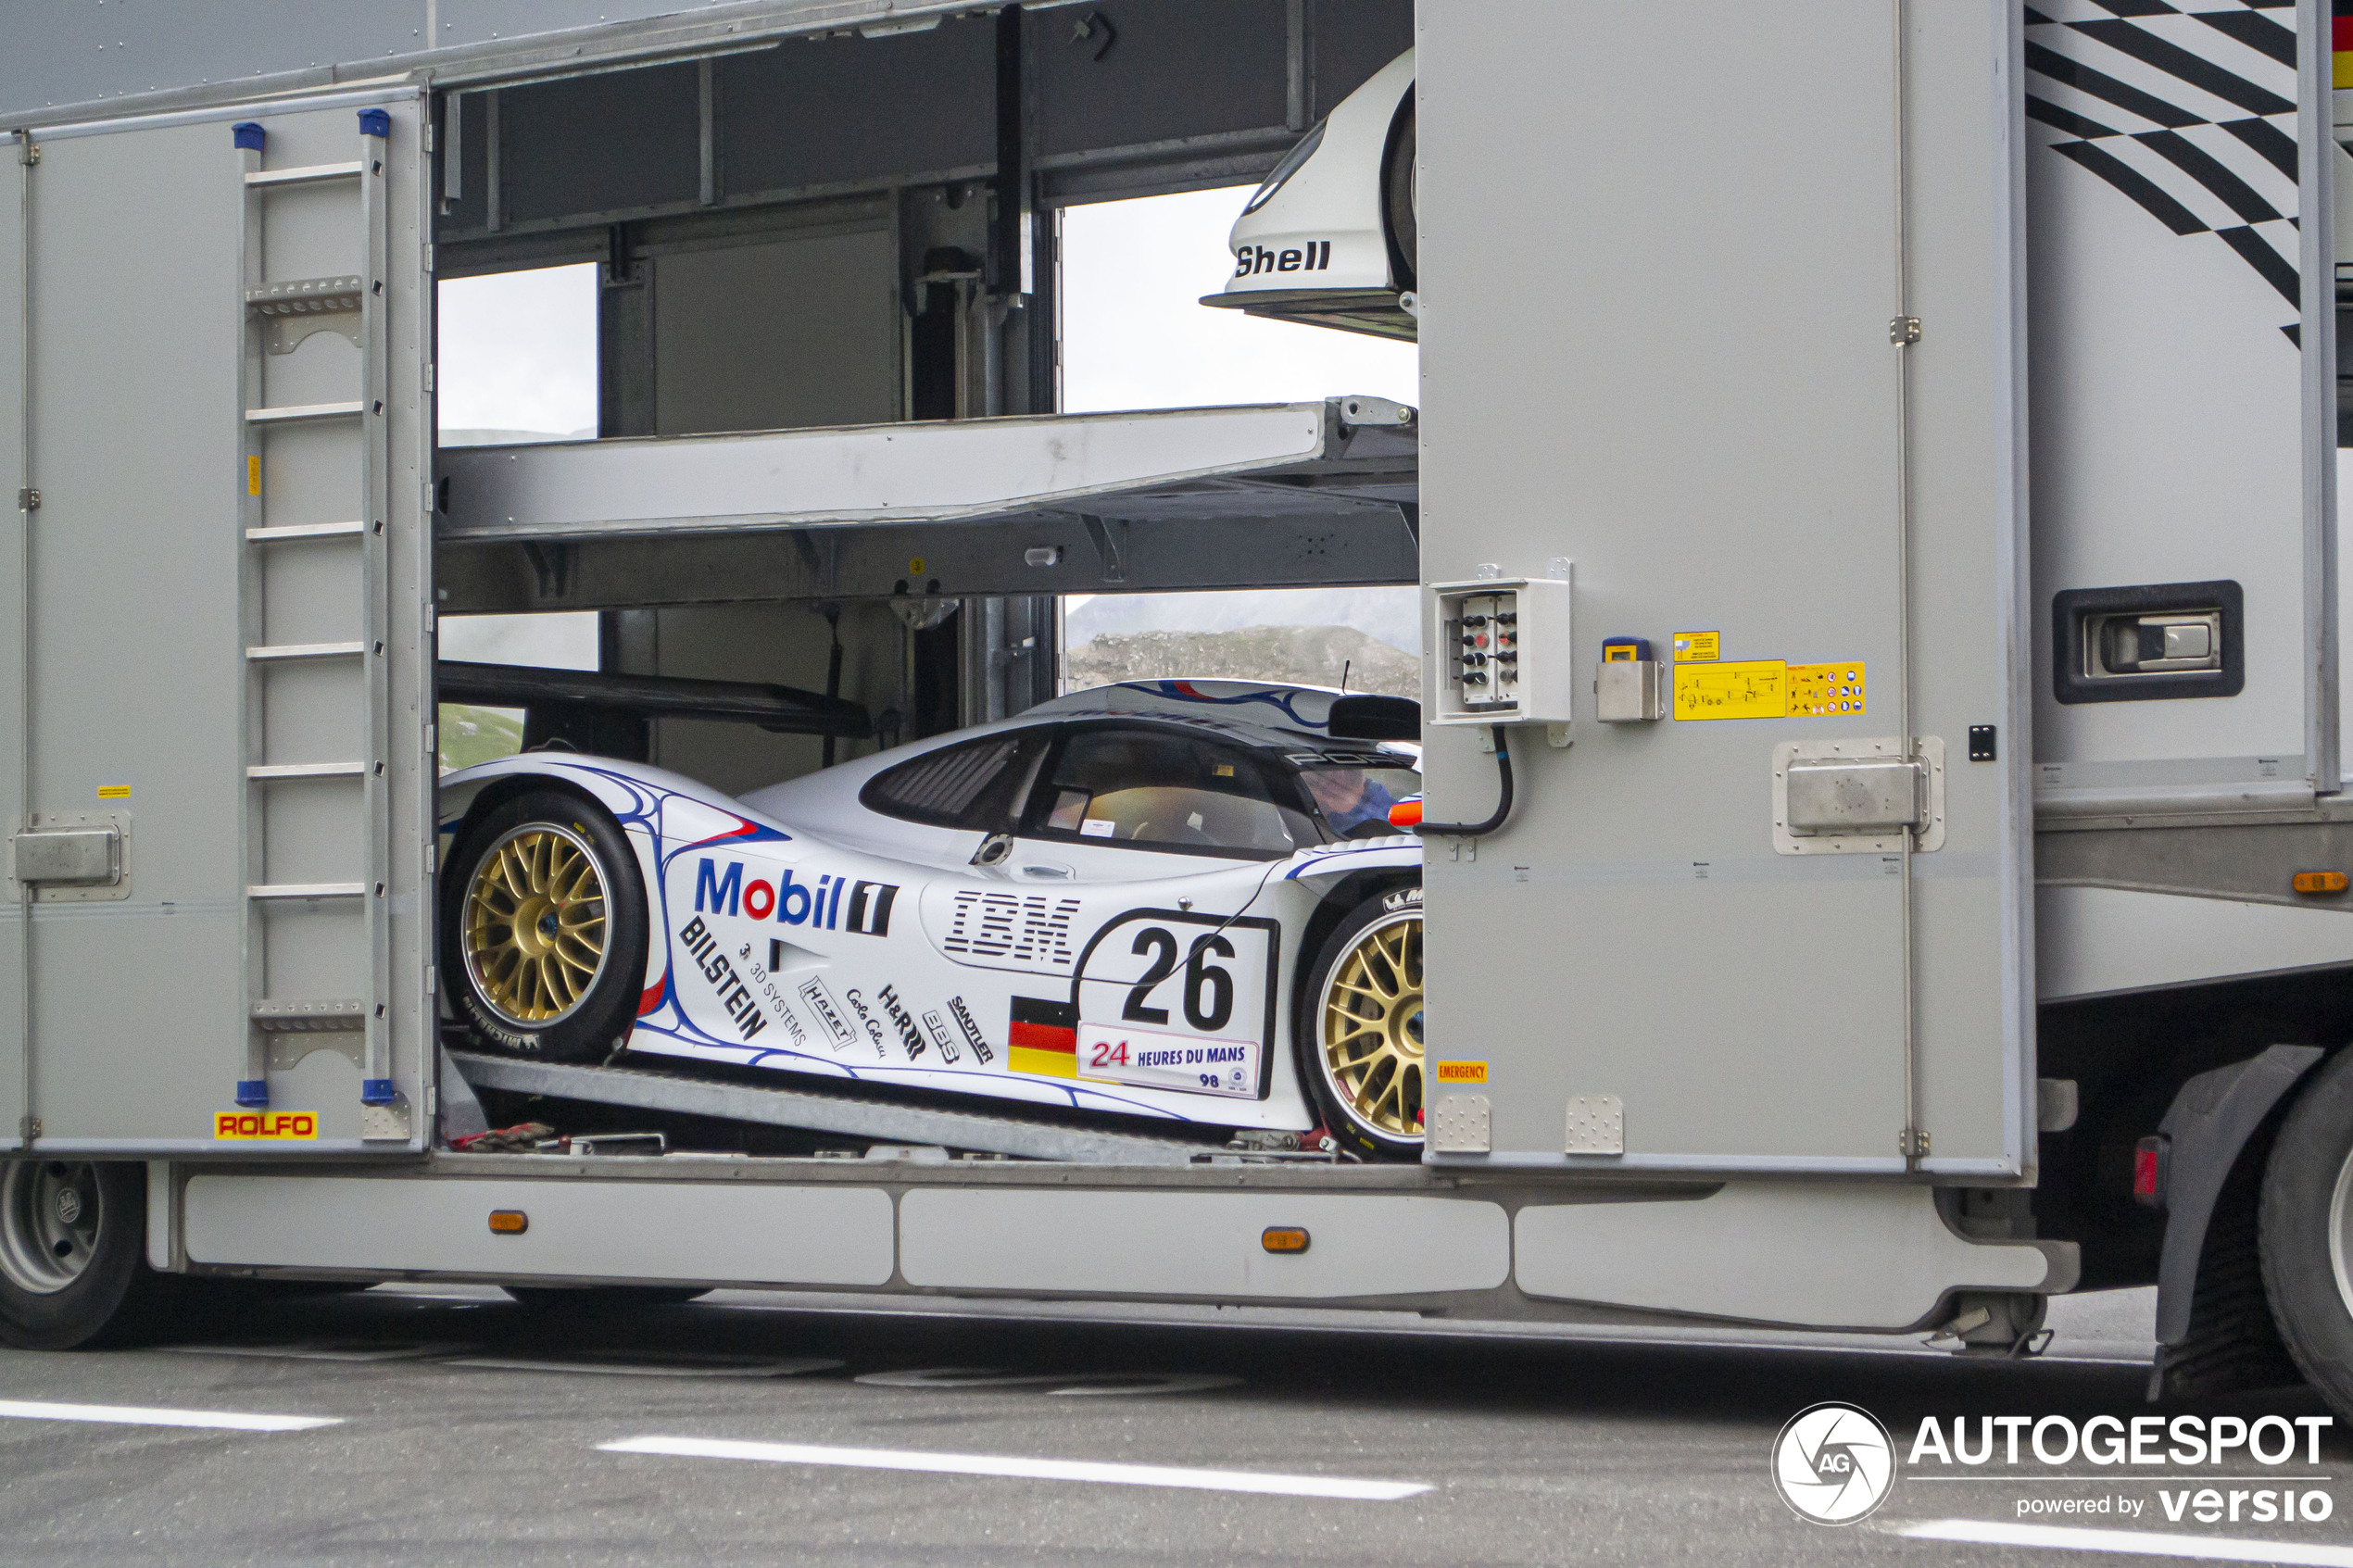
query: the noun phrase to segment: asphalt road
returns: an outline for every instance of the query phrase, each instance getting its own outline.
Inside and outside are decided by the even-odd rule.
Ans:
[[[1784,1422],[1818,1400],[1849,1399],[1884,1419],[1902,1449],[1921,1416],[2145,1414],[2146,1295],[2067,1304],[2051,1353],[2036,1362],[1985,1361],[1831,1340],[1799,1348],[1409,1330],[1237,1326],[1230,1313],[1173,1323],[950,1310],[887,1314],[743,1294],[592,1318],[531,1311],[488,1290],[401,1288],[267,1305],[179,1326],[175,1344],[53,1356],[0,1351],[0,1563],[434,1562],[1414,1564],[2131,1562],[2138,1530],[2246,1543],[2258,1559],[2353,1562],[2353,1523],[2211,1525],[2090,1516],[2073,1549],[1906,1537],[1933,1520],[2014,1528],[2021,1498],[2150,1496],[2158,1486],[2069,1465],[2082,1481],[2011,1476],[1935,1485],[1908,1471],[1868,1521],[1837,1530],[1800,1521],[1777,1496],[1767,1458]],[[2330,1437],[2312,1474],[2353,1512],[2353,1437]],[[2310,1395],[2286,1391],[2183,1408],[2208,1412],[2319,1414]],[[279,1431],[147,1424],[233,1417],[332,1420]]]

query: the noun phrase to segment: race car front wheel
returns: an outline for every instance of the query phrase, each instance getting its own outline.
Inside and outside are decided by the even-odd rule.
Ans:
[[[1328,937],[1311,974],[1299,1035],[1300,1071],[1327,1127],[1342,1145],[1368,1157],[1417,1160],[1423,1146],[1424,1027],[1423,925],[1420,907],[1391,897],[1370,900],[1351,914]]]
[[[636,860],[619,827],[603,809],[576,796],[550,789],[524,794],[497,806],[467,828],[444,874],[441,917],[444,973],[454,987],[456,1010],[474,1034],[494,1047],[560,1061],[601,1061],[625,1038],[637,1010],[648,947],[646,901]]]

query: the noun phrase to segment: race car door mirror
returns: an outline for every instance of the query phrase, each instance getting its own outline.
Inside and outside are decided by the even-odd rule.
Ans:
[[[970,863],[976,866],[992,866],[1002,862],[1012,851],[1014,844],[1013,835],[1004,833],[995,833],[988,835],[971,859]]]

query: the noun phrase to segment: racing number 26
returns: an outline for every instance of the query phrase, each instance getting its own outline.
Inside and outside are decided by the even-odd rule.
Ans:
[[[1225,936],[1213,933],[1194,940],[1185,964],[1183,1007],[1187,1022],[1204,1033],[1224,1027],[1231,1018],[1234,988],[1230,972],[1207,960],[1212,956],[1233,959],[1237,951]],[[1168,1010],[1146,1005],[1153,990],[1176,972],[1178,943],[1174,934],[1164,927],[1148,926],[1138,932],[1130,951],[1137,955],[1153,954],[1146,972],[1130,989],[1121,1018],[1127,1021],[1164,1025],[1168,1022]]]

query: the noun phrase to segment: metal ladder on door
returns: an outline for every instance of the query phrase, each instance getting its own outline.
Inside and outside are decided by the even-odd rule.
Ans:
[[[408,1139],[411,1109],[395,1084],[390,1051],[389,788],[388,576],[384,529],[388,500],[385,157],[391,121],[384,109],[359,111],[357,160],[267,169],[265,126],[243,121],[233,128],[243,196],[243,290],[240,626],[244,647],[242,851],[246,1060],[235,1097],[240,1107],[267,1108],[272,1043],[298,1034],[361,1036],[361,1137]],[[272,213],[291,193],[349,187],[363,244],[356,274],[273,280],[267,263]],[[298,608],[273,567],[282,551],[357,552],[356,639],[277,643],[270,633]],[[360,996],[284,996],[271,970],[317,970],[316,951],[272,965],[271,922],[349,916],[356,907],[366,938]],[[358,345],[359,382],[351,399],[283,405],[269,401],[269,364],[319,332],[333,332]],[[271,500],[283,489],[314,510],[337,476],[321,466],[347,470],[355,516],[272,521]],[[296,791],[328,792],[332,809],[294,809]],[[314,874],[328,864],[333,876],[294,881],[284,868]],[[365,727],[355,746],[350,716],[364,710]],[[296,973],[289,990],[318,984]]]

